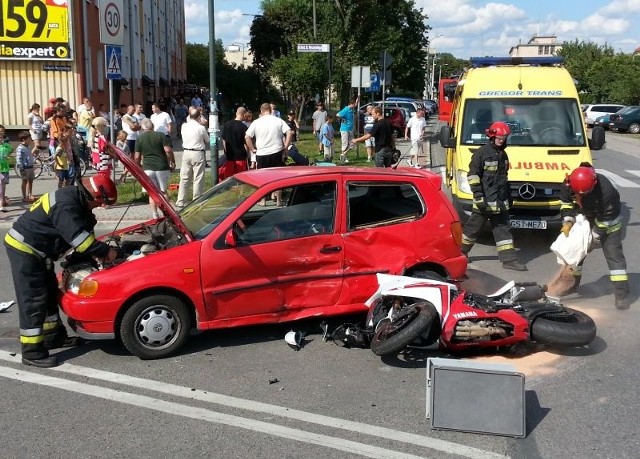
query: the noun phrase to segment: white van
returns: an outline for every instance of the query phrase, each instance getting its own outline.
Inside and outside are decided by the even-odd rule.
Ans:
[[[586,125],[589,127],[593,127],[597,118],[604,115],[615,113],[626,106],[619,104],[589,104],[583,111]]]

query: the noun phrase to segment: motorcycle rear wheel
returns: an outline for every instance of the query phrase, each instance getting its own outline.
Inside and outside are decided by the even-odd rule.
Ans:
[[[427,332],[433,325],[438,323],[438,314],[433,304],[427,301],[418,301],[412,305],[414,312],[396,321],[384,321],[376,330],[370,344],[370,347],[373,353],[379,356],[393,354],[399,352],[421,335]]]
[[[531,325],[531,339],[538,343],[555,346],[576,347],[587,345],[592,342],[596,335],[597,328],[595,323],[591,317],[581,311],[565,308],[564,312],[544,314],[535,318]]]

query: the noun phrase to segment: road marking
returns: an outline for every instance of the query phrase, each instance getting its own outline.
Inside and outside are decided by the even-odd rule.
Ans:
[[[627,172],[631,173],[632,174],[640,177],[640,170],[628,170]]]
[[[238,398],[230,396],[147,379],[74,365],[66,363],[50,370],[74,375],[166,394],[249,411],[262,413],[314,424],[411,444],[450,454],[472,458],[485,458],[489,459],[506,458],[503,455],[463,445],[424,436],[372,425],[322,415],[265,403]],[[20,355],[12,356],[8,352],[0,350],[0,360],[16,363],[20,361]]]
[[[147,409],[198,420],[240,428],[283,438],[330,448],[367,457],[375,458],[420,459],[425,456],[417,456],[335,437],[315,433],[222,413],[202,408],[180,404],[137,394],[119,391],[111,389],[30,372],[0,366],[0,376],[10,379],[46,386]]]
[[[630,180],[624,178],[607,170],[597,169],[597,172],[605,176],[613,182],[619,187],[626,188],[640,188],[640,184],[638,184]],[[635,171],[627,171],[633,173]]]

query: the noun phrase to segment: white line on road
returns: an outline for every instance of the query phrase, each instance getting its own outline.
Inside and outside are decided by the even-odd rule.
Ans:
[[[640,170],[628,170],[626,171],[632,174],[640,177]]]
[[[424,456],[417,456],[348,440],[286,427],[205,409],[135,394],[49,376],[0,366],[0,376],[10,379],[46,386],[152,410],[203,421],[236,427],[283,438],[330,448],[366,457],[377,458],[420,459]]]
[[[597,172],[605,176],[613,182],[619,187],[626,188],[640,188],[640,184],[638,184],[630,180],[624,178],[607,170],[597,169]],[[633,171],[627,171],[633,173]]]
[[[485,458],[489,459],[504,458],[505,456],[496,453],[433,438],[386,428],[307,412],[279,406],[234,397],[162,382],[144,379],[65,363],[51,370],[123,385],[170,395],[212,403],[239,409],[267,414],[300,421],[377,437],[412,444],[450,454],[473,458]],[[20,356],[11,356],[8,352],[0,350],[0,360],[15,362],[20,362]]]

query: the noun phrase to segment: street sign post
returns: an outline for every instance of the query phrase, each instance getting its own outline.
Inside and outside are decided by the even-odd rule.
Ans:
[[[327,104],[327,108],[330,109],[331,103],[331,71],[332,53],[330,44],[297,44],[297,51],[304,53],[328,53],[328,79]]]

